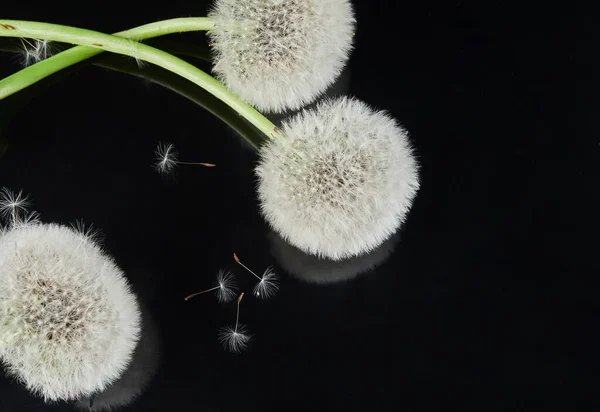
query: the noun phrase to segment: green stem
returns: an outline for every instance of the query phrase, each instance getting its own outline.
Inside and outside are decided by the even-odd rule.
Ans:
[[[22,70],[0,81],[0,100],[25,88],[58,71],[94,56],[103,52],[102,49],[78,46],[69,49]],[[138,41],[175,33],[194,31],[205,31],[214,28],[214,23],[210,18],[180,18],[161,21],[137,27],[129,30],[119,32],[112,35]]]
[[[0,20],[0,37],[33,38],[75,44],[129,56],[152,63],[175,73],[187,79],[203,88],[227,104],[261,131],[269,138],[273,138],[278,132],[278,128],[258,111],[240,99],[214,78],[192,65],[170,54],[143,44],[131,40],[94,31],[71,27],[46,23],[14,20]]]

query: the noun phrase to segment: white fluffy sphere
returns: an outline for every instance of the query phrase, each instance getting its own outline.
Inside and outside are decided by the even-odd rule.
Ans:
[[[220,81],[241,98],[264,112],[277,112],[289,109],[297,109],[312,101],[334,82],[348,59],[351,50],[355,22],[352,6],[349,0],[216,0],[209,15],[215,22],[215,27],[208,32],[212,43],[215,64],[213,69]]]
[[[303,111],[282,125],[283,136],[272,140],[260,148],[260,163],[257,167],[259,197],[262,213],[273,228],[289,243],[308,253],[336,260],[347,258],[369,252],[378,246],[398,229],[405,219],[419,186],[418,166],[405,131],[388,115],[380,111],[374,111],[362,102],[354,99],[343,98],[323,102],[314,109]]]
[[[122,272],[88,235],[64,226],[53,224],[30,223],[13,225],[0,236],[0,358],[10,374],[25,384],[27,388],[47,401],[70,400],[102,390],[119,377],[130,361],[139,337],[140,315],[138,304]]]

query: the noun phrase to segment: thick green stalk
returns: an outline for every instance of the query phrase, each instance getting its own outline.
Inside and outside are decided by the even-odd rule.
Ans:
[[[56,72],[77,63],[103,52],[103,49],[76,46],[26,68],[0,81],[0,100],[23,89]],[[148,24],[113,34],[117,36],[138,41],[175,33],[194,31],[205,31],[214,28],[214,23],[210,18],[181,18],[166,20]]]
[[[227,104],[261,131],[270,139],[278,134],[278,128],[258,111],[240,99],[222,84],[212,77],[194,66],[170,54],[143,44],[131,40],[94,31],[78,28],[47,23],[13,20],[0,20],[0,36],[5,37],[31,38],[62,42],[100,49],[132,57],[149,62],[173,72],[187,79],[203,88]]]

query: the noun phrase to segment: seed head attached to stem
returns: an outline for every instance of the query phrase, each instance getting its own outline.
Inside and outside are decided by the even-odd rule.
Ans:
[[[233,328],[229,326],[222,328],[219,332],[219,340],[226,350],[236,353],[238,353],[246,349],[251,338],[247,331],[247,328],[243,325],[239,324],[239,309],[241,301],[245,293],[241,293],[238,298],[237,301],[236,322]]]
[[[258,180],[258,195],[261,213],[269,224],[284,240],[306,253],[337,261],[370,253],[396,232],[406,220],[419,187],[419,165],[407,132],[389,115],[355,98],[343,97],[322,101],[315,107],[303,111],[282,123],[283,137],[272,140],[260,148],[260,160],[256,169]]]
[[[217,165],[211,163],[193,162],[186,162],[178,161],[178,153],[172,144],[159,143],[155,152],[156,156],[155,169],[159,172],[163,174],[167,174],[171,172],[173,168],[177,165],[200,165],[206,167],[213,167]]]
[[[19,215],[17,223],[3,230],[0,239],[0,359],[8,374],[24,384],[28,390],[50,402],[62,400],[68,401],[103,391],[123,374],[130,363],[141,333],[139,305],[124,274],[87,231],[81,231],[63,225],[27,222]]]
[[[278,282],[278,275],[274,272],[273,267],[268,267],[264,272],[262,276],[259,276],[241,262],[237,255],[234,253],[233,255],[236,262],[259,280],[253,290],[255,296],[261,299],[268,299],[274,295],[278,291],[279,287]]]
[[[205,290],[189,295],[185,299],[186,301],[198,295],[213,291],[216,291],[218,301],[222,303],[228,302],[233,299],[236,295],[236,283],[232,273],[221,269],[217,274],[216,286],[209,289]]]
[[[353,7],[349,0],[248,0],[241,1],[224,0],[215,0],[209,15],[216,23],[208,33],[213,54],[214,70],[219,80],[240,97],[263,112],[283,112],[289,109],[295,110],[313,101],[334,82],[347,62],[352,47],[355,22]]]

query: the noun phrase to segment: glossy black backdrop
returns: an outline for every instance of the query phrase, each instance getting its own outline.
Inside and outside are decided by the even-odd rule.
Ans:
[[[373,410],[396,410],[402,385],[422,381],[550,383],[566,382],[594,371],[598,361],[592,318],[592,291],[573,279],[594,269],[585,264],[586,247],[580,245],[581,215],[587,206],[578,204],[580,190],[594,188],[590,159],[598,157],[597,141],[583,155],[564,122],[575,115],[564,103],[576,98],[571,84],[561,83],[574,56],[568,45],[573,21],[567,12],[533,20],[498,2],[410,3],[374,0],[355,2],[358,22],[354,52],[349,62],[348,93],[388,111],[409,130],[422,165],[422,187],[392,256],[376,270],[349,282],[327,286],[311,285],[291,278],[277,265],[282,276],[281,291],[270,301],[244,300],[241,317],[255,335],[250,350],[240,355],[227,354],[217,343],[215,330],[234,321],[235,305],[221,306],[210,295],[185,303],[182,297],[210,285],[218,268],[233,268],[247,292],[253,279],[234,266],[233,251],[257,271],[275,263],[267,239],[268,229],[257,211],[252,170],[256,157],[227,126],[199,106],[159,86],[93,66],[84,66],[21,103],[18,94],[2,102],[0,133],[10,144],[0,163],[0,185],[30,193],[43,220],[68,223],[80,218],[102,230],[105,247],[125,270],[161,332],[162,360],[158,373],[139,400],[123,410],[185,410],[214,411],[292,409],[302,404],[321,411],[366,403]],[[205,14],[209,1],[119,6],[93,1],[77,6],[52,4],[35,9],[24,3],[2,8],[2,17],[56,22],[111,32],[160,19]],[[179,168],[174,179],[163,179],[152,169],[153,151],[159,140],[175,143],[183,160],[216,162],[217,168]],[[71,410],[70,405],[46,406],[9,380],[0,377],[0,410],[4,411]],[[15,54],[0,54],[0,76],[5,76],[19,69]],[[202,33],[175,37],[205,45]],[[424,404],[443,402],[425,395]]]

